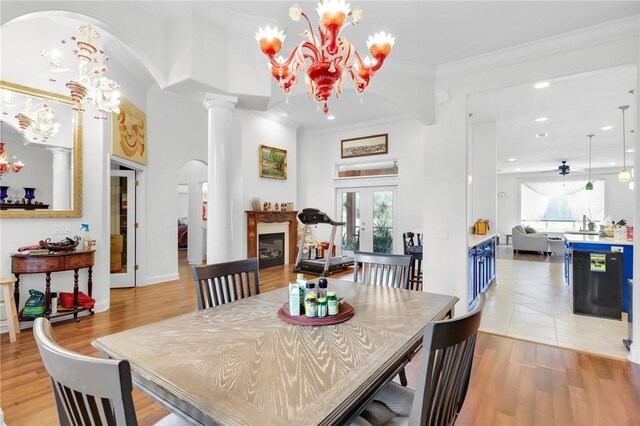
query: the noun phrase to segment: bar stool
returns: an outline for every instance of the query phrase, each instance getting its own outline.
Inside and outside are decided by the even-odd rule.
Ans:
[[[4,278],[0,279],[0,286],[1,284],[4,299],[0,303],[0,305],[5,307],[7,319],[0,321],[0,325],[6,325],[8,326],[10,342],[16,342],[16,333],[20,333],[20,329],[18,325],[18,321],[17,310],[13,293],[13,284],[18,280],[14,277],[12,278]]]

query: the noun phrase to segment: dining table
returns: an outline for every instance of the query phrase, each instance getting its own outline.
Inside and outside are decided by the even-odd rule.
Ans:
[[[328,278],[328,288],[353,307],[353,317],[339,324],[317,326],[295,325],[282,321],[277,312],[288,299],[288,287],[281,288],[207,309],[193,312],[96,339],[92,344],[106,356],[130,361],[134,385],[179,416],[195,424],[254,425],[304,425],[345,424],[355,418],[380,388],[393,379],[421,345],[425,326],[430,322],[452,316],[457,297],[432,293],[370,285]]]

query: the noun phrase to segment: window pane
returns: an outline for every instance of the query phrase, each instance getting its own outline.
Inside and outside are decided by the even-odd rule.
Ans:
[[[376,253],[393,253],[393,191],[374,191],[373,200],[373,251]]]
[[[346,223],[346,225],[341,227],[342,231],[341,239],[342,251],[356,251],[360,249],[359,235],[360,225],[360,192],[346,192],[342,194],[341,211],[341,221]]]

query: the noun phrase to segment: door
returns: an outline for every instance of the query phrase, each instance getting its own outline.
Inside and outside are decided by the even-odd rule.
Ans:
[[[134,287],[136,283],[135,246],[136,239],[135,216],[136,199],[135,178],[135,170],[111,170],[110,179],[110,197],[111,203],[110,226],[110,278],[111,288],[126,287]]]
[[[335,244],[341,247],[343,254],[350,254],[354,251],[363,251],[379,253],[393,253],[395,240],[395,210],[397,187],[393,186],[386,186],[382,187],[339,188],[337,192],[337,215],[339,220],[346,223],[341,229],[340,241]]]

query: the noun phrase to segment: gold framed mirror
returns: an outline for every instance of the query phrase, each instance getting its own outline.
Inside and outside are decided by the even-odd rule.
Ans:
[[[82,217],[82,112],[74,109],[72,99],[67,96],[0,80],[0,143],[0,172],[0,218],[47,218]]]

